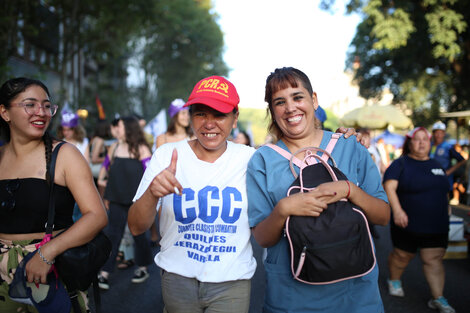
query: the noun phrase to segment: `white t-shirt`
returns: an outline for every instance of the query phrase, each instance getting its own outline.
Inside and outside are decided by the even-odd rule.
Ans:
[[[221,282],[252,278],[257,265],[252,252],[247,212],[246,172],[248,162],[256,149],[243,145],[227,142],[227,150],[213,163],[206,162],[197,158],[187,141],[163,144],[155,151],[144,174],[133,201],[140,198],[156,175],[169,166],[173,149],[176,148],[178,153],[176,176],[183,188],[182,196],[171,194],[162,198],[162,210],[160,218],[161,250],[155,257],[155,263],[164,270],[204,282]]]

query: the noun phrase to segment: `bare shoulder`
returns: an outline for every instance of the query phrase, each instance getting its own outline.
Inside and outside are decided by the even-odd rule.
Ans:
[[[70,156],[76,153],[82,154],[81,153],[76,146],[72,144],[64,141],[60,148],[60,151],[58,157],[64,155]],[[61,142],[62,141],[58,141],[53,143],[53,150],[55,150]]]
[[[152,153],[151,152],[151,151],[147,145],[142,144],[142,145],[139,146],[139,151],[140,159],[142,159],[150,157]]]
[[[158,147],[165,143],[166,143],[166,133],[159,135],[156,140],[156,146]]]
[[[68,143],[64,143],[61,147],[57,157],[57,166],[68,170],[72,170],[86,168],[88,169],[89,166],[82,154],[78,148],[72,144]],[[52,146],[55,148],[58,143],[56,143]]]

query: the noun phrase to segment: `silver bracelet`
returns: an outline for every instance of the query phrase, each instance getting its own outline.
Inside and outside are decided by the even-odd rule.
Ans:
[[[53,265],[55,262],[55,260],[49,261],[45,258],[41,251],[41,247],[38,248],[38,253],[40,257],[45,263],[49,265]]]

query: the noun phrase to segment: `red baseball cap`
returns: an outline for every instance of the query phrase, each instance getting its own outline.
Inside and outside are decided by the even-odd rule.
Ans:
[[[210,76],[199,81],[195,86],[184,107],[187,107],[193,104],[197,104],[197,103],[206,105],[222,113],[228,113],[236,109],[238,110],[239,97],[235,87],[230,81],[220,76]]]

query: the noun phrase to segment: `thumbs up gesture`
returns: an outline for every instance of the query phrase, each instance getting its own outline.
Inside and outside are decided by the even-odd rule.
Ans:
[[[158,198],[168,195],[172,193],[176,193],[180,195],[183,188],[176,178],[177,158],[177,151],[175,148],[172,153],[171,161],[169,166],[160,172],[153,180],[149,187],[150,191],[152,195]]]

